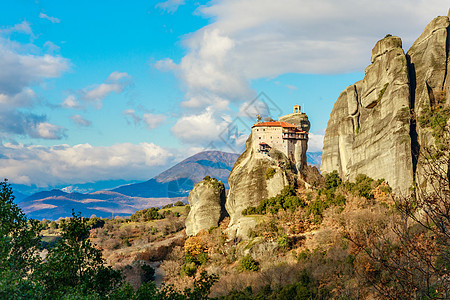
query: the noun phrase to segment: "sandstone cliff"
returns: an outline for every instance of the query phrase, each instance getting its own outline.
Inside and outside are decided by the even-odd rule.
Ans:
[[[304,131],[309,132],[310,127],[310,123],[308,118],[306,114],[299,111],[291,114],[285,115],[280,117],[279,120],[285,122],[296,125],[300,129]],[[308,146],[307,141],[303,140],[305,141],[300,141],[296,144],[295,149],[294,158],[297,171],[302,172],[307,165],[307,154],[306,156]]]
[[[429,121],[435,117],[437,112],[441,106],[450,107],[450,85],[448,73],[450,65],[449,57],[450,41],[449,35],[450,27],[449,17],[437,17],[427,25],[420,37],[414,43],[407,53],[410,64],[411,87],[411,107],[414,111],[417,122],[412,124],[416,131],[412,137],[413,143],[413,153],[418,154],[422,148],[427,148],[442,141],[436,141],[433,135],[433,129]],[[414,165],[417,181],[421,188],[427,189],[427,177],[422,167],[423,161],[419,158]]]
[[[321,170],[324,173],[337,170],[342,177],[352,181],[357,174],[362,173],[374,178],[385,178],[397,193],[406,194],[414,182],[414,178],[417,168],[420,145],[425,146],[435,143],[429,130],[415,121],[431,108],[439,103],[448,103],[449,83],[447,79],[449,42],[448,36],[449,24],[449,17],[438,17],[431,22],[405,56],[402,47],[401,38],[389,36],[377,42],[372,51],[371,65],[366,68],[364,79],[347,88],[338,98],[332,110],[325,134]]]
[[[223,183],[214,178],[207,176],[202,181],[195,185],[193,189],[190,193],[188,199],[191,209],[185,223],[186,225],[186,233],[188,236],[195,235],[202,229],[208,230],[210,228],[218,225],[219,223],[227,214],[225,210],[225,203],[226,199],[225,194],[225,188]]]
[[[247,238],[248,230],[256,225],[256,219],[252,217],[242,215],[242,211],[250,206],[256,206],[264,199],[275,196],[280,193],[283,188],[288,185],[291,177],[290,167],[290,163],[286,156],[280,152],[272,150],[268,155],[258,153],[254,150],[252,137],[251,134],[246,143],[246,150],[237,160],[230,174],[229,179],[230,189],[227,198],[226,205],[226,209],[229,214],[231,219],[227,231],[231,237],[237,236],[243,238]]]
[[[410,96],[408,72],[406,57],[401,47],[401,40],[397,37],[386,37],[375,45],[372,52],[371,64],[366,68],[364,79],[349,87],[341,93],[332,110],[325,134],[321,168],[321,172],[330,172],[336,169],[342,177],[348,180],[353,180],[357,174],[363,173],[375,178],[385,178],[394,189],[405,191],[411,185],[413,178],[410,132],[409,100]]]

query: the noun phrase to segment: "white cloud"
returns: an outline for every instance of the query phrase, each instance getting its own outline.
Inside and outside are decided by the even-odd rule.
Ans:
[[[137,125],[141,124],[141,122],[144,122],[148,130],[154,129],[158,127],[164,123],[167,118],[165,115],[160,114],[144,113],[142,117],[137,114],[134,109],[128,109],[124,111],[123,112],[124,115],[131,118],[132,119],[134,124]]]
[[[36,137],[44,139],[60,139],[63,134],[62,135],[62,130],[63,132],[64,128],[47,122],[43,122],[36,124]]]
[[[27,54],[21,54],[8,47],[7,42],[0,38],[0,68],[3,72],[0,72],[0,93],[12,96],[21,92],[30,85],[38,83],[45,79],[58,77],[69,68],[69,64],[68,60],[59,56],[45,55],[40,56]]]
[[[1,30],[0,31],[0,139],[7,138],[12,138],[16,135],[42,139],[62,139],[65,135],[65,130],[64,128],[48,122],[46,115],[39,115],[24,111],[21,109],[32,107],[35,103],[37,96],[32,86],[43,83],[46,79],[58,77],[69,68],[69,60],[59,56],[44,54],[36,54],[42,50],[32,44],[34,36],[29,23],[25,21],[21,23]],[[29,43],[22,43],[10,40],[10,33],[20,33],[28,35]],[[46,42],[48,48],[51,42]]]
[[[145,123],[147,125],[148,129],[153,129],[160,126],[167,118],[165,115],[157,114],[145,113],[147,114],[143,114],[142,119]]]
[[[84,98],[90,100],[97,100],[95,101],[101,100],[112,92],[120,93],[121,92],[123,88],[120,84],[116,83],[106,84],[108,83],[102,83],[91,89],[86,91]]]
[[[84,118],[80,115],[76,114],[77,115],[70,116],[71,120],[79,127],[88,127],[92,125],[92,122]]]
[[[94,102],[97,108],[101,108],[103,99],[113,92],[118,94],[122,92],[125,88],[131,84],[130,77],[127,73],[123,73],[115,71],[109,75],[105,83],[98,84],[84,89],[80,91],[82,95],[81,99],[90,102]]]
[[[308,147],[308,151],[311,152],[321,152],[323,148],[323,143],[324,135],[311,133],[309,135]]]
[[[135,110],[131,109],[126,109],[128,110],[123,111],[123,113],[126,117],[127,116],[131,117],[135,125],[138,125],[141,121],[142,120],[141,117],[136,114]]]
[[[182,106],[194,108],[201,108],[211,105],[223,105],[224,102],[227,106],[229,101],[240,101],[248,99],[254,95],[247,85],[247,81],[241,72],[241,68],[231,61],[234,55],[232,54],[235,49],[235,41],[222,33],[220,29],[216,28],[204,28],[193,35],[186,43],[190,51],[176,67],[170,59],[159,61],[155,64],[156,68],[164,70],[176,70],[177,75],[181,78],[188,88],[186,99]]]
[[[154,6],[170,13],[174,13],[178,8],[180,5],[184,5],[185,4],[185,0],[166,0],[168,1],[161,2],[155,5],[157,6]]]
[[[109,75],[107,79],[107,81],[114,82],[116,82],[124,78],[129,78],[129,74],[125,72],[121,72],[115,71]]]
[[[169,58],[165,58],[165,59],[157,61],[154,66],[157,69],[161,71],[174,71],[178,69],[177,63],[176,65],[173,60]]]
[[[230,121],[222,118],[215,115],[212,108],[208,106],[202,113],[194,115],[187,115],[180,118],[172,128],[172,131],[177,138],[187,143],[200,144],[218,140],[221,132],[225,130]]]
[[[81,107],[80,104],[77,99],[75,95],[69,95],[64,101],[62,104],[63,107],[68,108],[75,108],[77,109]]]
[[[60,49],[60,47],[52,42],[51,41],[47,41],[44,43],[44,47],[50,52],[58,52]]]
[[[65,128],[49,123],[45,115],[38,115],[30,113],[26,113],[13,109],[6,109],[4,110],[0,109],[0,139],[3,138],[9,137],[13,135],[27,136],[32,138],[49,139],[62,139],[65,135]]]
[[[21,22],[23,23],[15,24],[14,26],[5,28],[6,29],[1,29],[0,32],[2,34],[6,34],[15,33],[13,32],[21,33],[29,35],[33,35],[33,33],[29,22],[25,21]]]
[[[50,21],[52,23],[60,23],[60,19],[59,19],[55,17],[48,16],[47,14],[41,12],[39,15],[39,18],[46,19]]]
[[[406,50],[419,35],[426,24],[439,14],[446,14],[448,3],[443,0],[418,0],[393,2],[388,0],[370,1],[366,0],[360,1],[347,0],[337,1],[281,0],[277,1],[267,0],[215,0],[198,9],[198,13],[210,19],[212,23],[187,36],[183,42],[188,52],[177,65],[169,58],[158,61],[154,66],[161,70],[172,70],[186,86],[186,101],[182,102],[183,107],[200,110],[220,104],[222,110],[227,108],[229,103],[241,103],[254,98],[255,94],[250,87],[250,82],[256,79],[273,77],[288,73],[303,73],[332,74],[363,70],[370,62],[371,49],[377,41],[389,33],[402,37]],[[175,131],[181,136],[178,126]],[[291,90],[296,87],[288,86]]]
[[[80,144],[75,146],[61,145],[49,147],[39,146],[29,146],[21,144],[0,144],[0,156],[8,159],[2,159],[2,175],[15,183],[28,184],[32,183],[41,186],[54,185],[64,183],[80,183],[111,179],[142,180],[150,178],[153,168],[159,169],[167,164],[173,156],[169,151],[152,143],[133,144],[125,143],[106,147],[95,147],[88,144]]]
[[[18,93],[15,94],[11,96],[9,96],[6,94],[0,93],[0,107],[8,108],[15,107],[25,107],[32,106],[33,102],[36,97],[36,96],[35,92],[31,89],[26,87]]]
[[[131,77],[127,72],[123,72],[113,71],[102,84],[95,84],[85,88],[81,89],[76,92],[77,96],[73,94],[69,95],[63,102],[61,106],[68,108],[80,109],[87,105],[88,103],[92,103],[97,109],[101,108],[103,104],[102,101],[113,92],[119,94],[132,84]]]

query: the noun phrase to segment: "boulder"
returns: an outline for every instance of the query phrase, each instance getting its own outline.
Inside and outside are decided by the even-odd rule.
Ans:
[[[202,181],[195,185],[189,195],[188,199],[190,206],[190,212],[185,222],[186,226],[186,234],[189,236],[195,235],[202,230],[207,230],[212,227],[217,226],[227,215],[225,208],[225,201],[226,201],[224,184],[216,179],[206,176]]]

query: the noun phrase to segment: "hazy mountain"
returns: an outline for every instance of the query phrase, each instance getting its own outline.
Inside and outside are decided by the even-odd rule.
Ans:
[[[228,188],[228,176],[235,162],[240,154],[229,153],[217,151],[204,151],[188,158],[153,178],[145,182],[123,186],[115,189],[113,191],[129,196],[150,197],[181,197],[186,196],[196,183],[200,181],[207,175],[214,177],[224,182],[226,188]]]
[[[307,152],[307,161],[308,165],[316,166],[320,171],[321,160],[322,156],[322,152]]]
[[[25,198],[21,197],[17,202],[29,217],[40,219],[48,219],[53,220],[58,218],[71,216],[72,209],[88,217],[94,214],[99,217],[109,217],[119,215],[130,215],[137,210],[154,206],[160,206],[181,200],[186,201],[189,192],[197,182],[207,175],[218,178],[228,186],[228,176],[235,162],[239,155],[217,151],[205,151],[188,158],[153,178],[145,182],[126,185],[109,191],[99,191],[87,193],[72,192],[74,185],[68,188],[37,192]]]
[[[29,196],[39,192],[53,190],[55,189],[64,191],[70,193],[70,192],[89,193],[102,190],[109,190],[123,185],[130,184],[138,182],[137,180],[124,180],[120,179],[118,180],[103,180],[94,182],[82,183],[56,185],[44,187],[40,187],[35,185],[31,185],[17,184],[11,183],[14,193],[16,197],[16,203]]]

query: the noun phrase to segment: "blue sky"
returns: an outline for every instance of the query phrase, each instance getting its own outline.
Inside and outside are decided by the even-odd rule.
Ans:
[[[364,69],[370,62],[371,47],[388,33],[402,37],[406,51],[434,16],[446,14],[449,5],[441,0],[392,2],[385,0],[380,1],[234,0],[195,1],[183,0],[153,1],[41,1],[1,1],[0,20],[0,174],[11,182],[42,187],[116,179],[145,180],[184,158],[205,149],[240,151],[257,112],[274,117],[291,112],[293,104],[300,104],[312,122],[310,151],[320,151],[324,130],[334,102],[345,87],[364,77]]]

